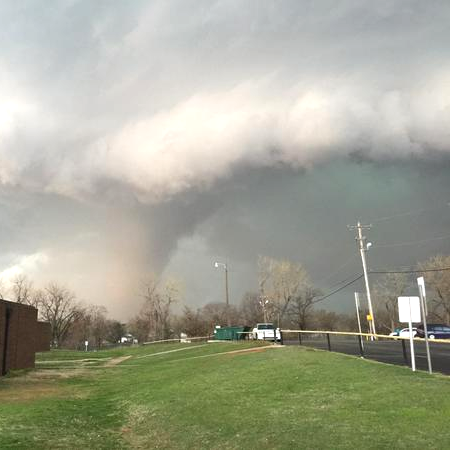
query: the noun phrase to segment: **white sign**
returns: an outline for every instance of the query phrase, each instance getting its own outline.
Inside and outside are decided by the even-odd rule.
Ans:
[[[407,323],[410,322],[417,323],[421,322],[421,318],[420,301],[419,297],[398,297],[399,322]]]
[[[415,361],[414,342],[413,337],[412,326],[412,322],[421,322],[421,314],[420,301],[419,297],[398,297],[399,321],[408,323],[409,331],[410,348],[411,356],[411,365],[412,371],[416,371]]]
[[[426,295],[425,286],[424,277],[419,277],[418,279],[417,277],[417,282],[419,286],[420,286],[422,290],[422,294],[425,299]]]

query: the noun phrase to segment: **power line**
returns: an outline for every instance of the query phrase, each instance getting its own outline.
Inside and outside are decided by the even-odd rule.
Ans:
[[[373,248],[382,248],[395,247],[412,245],[416,245],[432,241],[441,240],[450,238],[450,235],[444,235],[446,236],[434,237],[425,239],[417,241],[409,241],[401,243],[383,244],[377,245],[379,244],[375,244],[371,247]]]
[[[395,214],[390,216],[380,217],[381,218],[371,220],[372,223],[377,223],[397,218],[402,217],[404,217],[422,213],[427,212],[433,211],[438,209],[442,210],[443,205],[444,206],[450,206],[450,202],[446,202],[431,208],[424,208],[416,210],[412,210],[407,212]]]
[[[346,282],[355,276],[353,273],[351,276],[349,276],[343,280],[340,281],[332,284],[333,285],[328,286],[329,289],[333,289],[336,286],[338,286]]]
[[[370,274],[385,274],[408,273],[421,273],[434,272],[445,271],[450,270],[450,267],[443,267],[441,268],[428,269],[418,270],[387,270],[383,271],[381,270],[369,271]],[[329,297],[335,294],[349,286],[357,281],[365,275],[360,274],[342,286],[331,292],[317,299],[317,302],[324,300]],[[341,283],[345,281],[344,279]]]
[[[360,274],[360,275],[347,283],[339,288],[317,299],[317,302],[320,301],[324,300],[329,297],[344,289],[349,286],[363,277],[363,274]]]
[[[444,267],[442,268],[425,269],[419,270],[420,269],[412,270],[384,270],[386,271],[380,270],[375,270],[368,272],[371,274],[382,274],[409,273],[418,273],[437,272],[450,270],[450,267]]]

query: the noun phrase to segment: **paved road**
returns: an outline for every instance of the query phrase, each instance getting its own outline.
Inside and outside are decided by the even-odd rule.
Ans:
[[[366,358],[388,363],[400,365],[406,365],[401,340],[377,341],[368,341],[364,340],[364,353]],[[433,371],[445,374],[450,375],[450,344],[436,343],[430,342],[430,349]],[[358,341],[356,336],[344,336],[330,335],[331,350],[337,352],[359,356],[360,353]],[[415,340],[414,345],[416,357],[416,368],[422,370],[428,370],[425,343],[416,341]],[[318,337],[316,334],[313,338],[303,333],[302,338],[302,345],[328,350],[327,340],[325,335]],[[297,336],[289,335],[284,338],[284,345],[300,345]],[[410,365],[410,357],[409,340],[405,340],[406,353],[409,367]]]

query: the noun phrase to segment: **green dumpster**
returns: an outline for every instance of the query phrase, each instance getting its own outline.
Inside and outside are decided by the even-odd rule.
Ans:
[[[239,340],[246,339],[248,335],[245,333],[250,331],[250,327],[240,326],[231,326],[227,327],[216,327],[214,331],[214,340]]]

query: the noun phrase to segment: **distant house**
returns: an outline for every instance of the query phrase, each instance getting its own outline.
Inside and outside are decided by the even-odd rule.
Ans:
[[[45,322],[39,322],[37,319],[38,310],[34,307],[4,300],[0,300],[0,375],[5,375],[10,369],[20,369],[33,368],[35,365],[35,352],[50,351],[51,333],[51,327],[49,323]]]

